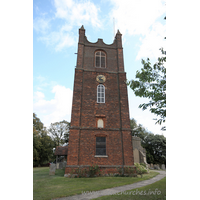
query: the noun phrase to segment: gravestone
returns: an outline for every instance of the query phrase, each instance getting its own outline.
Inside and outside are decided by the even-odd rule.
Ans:
[[[59,169],[59,163],[56,163],[56,169]]]
[[[63,162],[60,162],[59,165],[59,169],[63,169]]]
[[[156,164],[154,164],[154,169],[158,169]]]
[[[151,162],[149,169],[154,169],[154,166]]]
[[[64,174],[64,178],[65,176],[66,178],[71,176],[70,175],[68,172],[68,174]]]
[[[55,175],[56,168],[56,164],[50,164],[49,173],[49,175]]]
[[[161,166],[162,171],[163,170],[165,170],[165,165],[163,163]]]
[[[155,164],[154,167],[154,169],[159,170],[160,168],[158,164]]]
[[[63,163],[63,168],[65,168],[67,163],[65,160]]]

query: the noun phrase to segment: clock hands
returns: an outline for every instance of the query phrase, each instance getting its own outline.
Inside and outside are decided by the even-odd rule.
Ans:
[[[105,76],[103,75],[98,75],[96,79],[99,83],[104,83],[105,81]]]
[[[103,76],[99,76],[99,80],[102,81],[103,81]]]

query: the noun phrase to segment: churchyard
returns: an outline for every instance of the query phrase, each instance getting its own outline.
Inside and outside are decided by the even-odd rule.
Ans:
[[[96,191],[104,189],[109,188],[125,185],[135,183],[144,180],[150,179],[159,174],[158,172],[152,171],[150,169],[150,173],[146,174],[143,174],[143,176],[131,177],[114,177],[112,176],[88,178],[68,178],[64,177],[64,173],[65,173],[64,169],[56,169],[55,174],[56,175],[49,175],[49,167],[39,167],[37,168],[33,168],[33,199],[36,200],[46,200],[75,195],[80,194],[84,191]],[[125,195],[124,199],[128,198],[128,195]],[[111,199],[108,196],[107,199]],[[118,196],[116,199],[120,199]],[[151,185],[148,186],[151,187]]]

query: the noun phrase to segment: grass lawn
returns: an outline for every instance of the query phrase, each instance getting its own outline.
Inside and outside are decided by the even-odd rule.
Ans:
[[[133,200],[131,199],[138,200],[166,200],[166,177],[157,182],[146,186],[131,190],[125,191],[124,193],[116,195],[105,196],[94,199],[97,200]]]
[[[151,172],[148,174],[144,174],[142,178],[140,176],[136,177],[106,177],[84,178],[65,178],[64,175],[64,169],[62,170],[56,170],[56,174],[54,176],[50,176],[49,173],[49,167],[42,167],[40,168],[33,168],[33,199],[36,200],[48,200],[56,198],[70,196],[83,193],[81,192],[84,191],[94,191],[125,185],[130,184],[144,180],[150,179],[160,173],[156,172]]]

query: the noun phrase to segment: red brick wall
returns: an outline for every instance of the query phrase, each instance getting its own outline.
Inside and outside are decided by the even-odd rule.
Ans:
[[[119,131],[106,131],[103,129],[97,129],[95,130],[81,130],[80,139],[80,147],[81,151],[80,152],[80,156],[79,165],[91,165],[95,164],[102,165],[117,165],[122,164],[122,159],[121,144],[120,135]],[[99,136],[104,136],[102,135],[106,136],[106,153],[108,157],[95,157],[96,149],[96,137]]]
[[[68,165],[78,165],[78,159],[79,143],[79,130],[75,130],[71,129],[70,132],[70,139],[68,149],[67,164]]]
[[[76,68],[75,73],[75,79],[74,83],[73,98],[72,108],[71,119],[71,126],[74,126],[79,127],[80,123],[80,119],[81,103],[82,86],[82,82],[83,72],[82,70],[77,70]]]
[[[77,65],[75,72],[74,88],[71,121],[71,126],[69,140],[68,156],[67,165],[77,165],[73,167],[81,165],[91,165],[93,164],[114,166],[129,165],[134,165],[133,158],[132,141],[130,129],[130,125],[129,112],[126,81],[126,73],[124,72],[123,51],[121,43],[121,34],[116,34],[116,40],[110,45],[105,45],[100,38],[97,43],[90,43],[85,36],[85,29],[79,29],[79,39],[78,50]],[[108,157],[95,157],[96,147],[96,138],[98,135],[102,135],[106,136],[106,153]],[[96,77],[100,74],[105,76],[107,80],[103,84],[105,87],[105,103],[97,103],[97,86],[100,84],[96,81]],[[106,68],[95,68],[95,51],[100,49],[106,53]],[[97,119],[102,118],[104,122],[104,128],[97,128]],[[66,167],[66,173],[70,170]]]
[[[100,171],[101,170],[103,171],[100,173],[104,174],[113,173],[118,173],[117,167],[100,167]],[[70,167],[66,167],[65,171],[65,175],[66,174],[72,173],[72,170],[76,171],[74,170],[78,169],[78,167],[72,167],[74,168]],[[79,169],[83,169],[81,170],[85,169],[89,169],[89,167],[82,167]]]

